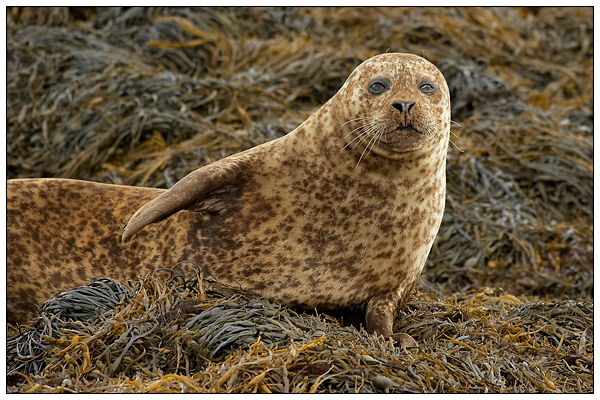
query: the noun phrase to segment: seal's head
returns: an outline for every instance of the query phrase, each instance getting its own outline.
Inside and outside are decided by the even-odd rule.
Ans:
[[[344,105],[342,118],[346,120],[351,133],[345,136],[345,145],[352,146],[359,142],[377,154],[396,159],[403,153],[439,145],[446,147],[450,124],[450,98],[447,84],[441,72],[431,63],[425,59],[416,55],[396,53],[387,53],[370,58],[355,69],[337,95]]]

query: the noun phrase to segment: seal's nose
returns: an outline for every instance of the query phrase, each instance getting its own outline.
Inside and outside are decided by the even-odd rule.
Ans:
[[[392,106],[404,114],[409,114],[411,109],[414,105],[415,103],[411,101],[397,101],[392,104]]]

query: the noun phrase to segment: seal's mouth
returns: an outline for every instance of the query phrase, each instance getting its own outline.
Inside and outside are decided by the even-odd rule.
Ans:
[[[383,135],[381,142],[388,144],[396,143],[401,141],[405,141],[407,138],[416,136],[417,135],[423,135],[424,133],[416,128],[411,124],[400,124],[399,126]]]

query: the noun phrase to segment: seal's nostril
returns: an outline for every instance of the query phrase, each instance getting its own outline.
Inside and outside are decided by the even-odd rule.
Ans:
[[[392,103],[392,106],[404,114],[409,114],[411,109],[414,105],[415,103],[411,101],[400,101]]]

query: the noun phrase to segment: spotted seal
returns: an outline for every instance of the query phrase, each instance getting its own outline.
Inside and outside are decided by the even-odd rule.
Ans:
[[[191,260],[224,282],[236,283],[271,300],[297,309],[342,310],[363,309],[367,332],[391,336],[396,310],[418,279],[439,228],[445,204],[445,167],[450,125],[450,101],[447,83],[438,69],[424,58],[409,54],[393,53],[377,55],[358,65],[339,91],[306,121],[285,136],[195,170],[168,190],[121,186],[60,179],[9,180],[8,185],[8,319],[22,319],[55,291],[87,283],[93,276],[105,276],[117,280],[129,279],[158,267],[171,266],[182,260]]]

